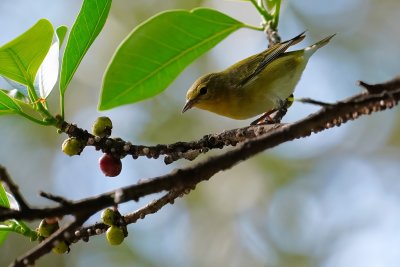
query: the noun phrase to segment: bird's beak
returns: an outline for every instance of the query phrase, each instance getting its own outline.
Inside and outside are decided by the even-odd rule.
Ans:
[[[195,100],[193,99],[191,100],[187,100],[182,110],[182,114],[183,113],[192,108],[195,103]]]

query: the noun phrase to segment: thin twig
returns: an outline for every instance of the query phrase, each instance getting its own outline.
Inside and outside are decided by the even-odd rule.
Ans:
[[[297,99],[297,101],[303,103],[316,105],[324,107],[333,105],[330,103],[320,101],[309,98],[300,98],[302,99]]]
[[[168,204],[173,204],[176,198],[181,197],[186,194],[188,194],[192,189],[193,191],[194,187],[190,188],[189,188],[177,190],[172,190],[160,198],[151,202],[145,206],[139,209],[132,213],[128,214],[124,216],[124,219],[127,224],[135,223],[138,219],[144,219],[147,215],[156,213],[158,211],[164,206]]]
[[[59,196],[49,193],[42,191],[40,191],[39,194],[42,197],[53,201],[65,206],[70,205],[72,203],[71,201],[66,199],[63,197]]]
[[[140,219],[144,219],[147,215],[156,213],[158,211],[164,206],[168,204],[174,204],[175,199],[189,193],[193,188],[188,189],[176,190],[172,190],[159,199],[154,200],[145,206],[137,210],[132,213],[127,214],[123,216],[126,225],[136,223]],[[102,234],[107,230],[109,226],[99,222],[87,227],[83,227],[75,231],[73,243],[75,243],[82,239],[87,242],[90,236],[98,235]]]
[[[379,93],[383,91],[390,91],[394,90],[399,87],[400,76],[397,76],[397,77],[384,83],[376,84],[369,84],[365,82],[361,81],[358,81],[358,84],[364,88],[370,93],[372,94],[377,93]]]

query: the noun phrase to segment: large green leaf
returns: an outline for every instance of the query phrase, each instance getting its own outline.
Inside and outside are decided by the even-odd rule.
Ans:
[[[103,27],[107,18],[112,0],[84,0],[81,9],[71,30],[68,39],[64,53],[61,72],[60,83],[60,91],[62,96],[64,95],[65,91],[80,63],[82,59],[95,39],[98,35]]]
[[[41,19],[30,29],[12,41],[0,47],[0,74],[10,79],[25,85],[33,85],[35,78],[35,76],[51,45],[53,36],[53,26],[47,19]]]
[[[21,111],[21,109],[20,107],[13,98],[10,97],[5,91],[1,90],[0,91],[0,116],[1,114],[10,113],[17,113]],[[1,204],[1,199],[0,200],[0,206]]]
[[[153,96],[163,91],[178,75],[187,65],[213,47],[230,34],[238,29],[248,26],[214,9],[199,8],[191,11],[179,10],[163,12],[149,19],[134,29],[122,43],[113,57],[104,76],[99,109],[104,110],[126,104],[137,102]]]

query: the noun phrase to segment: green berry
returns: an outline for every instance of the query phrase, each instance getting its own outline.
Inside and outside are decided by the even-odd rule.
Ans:
[[[105,153],[99,160],[99,165],[101,170],[106,176],[110,177],[114,177],[120,174],[120,173],[122,169],[122,163],[120,159],[118,158],[116,158],[109,154]]]
[[[113,209],[109,208],[108,208],[104,210],[103,211],[101,215],[102,222],[107,225],[111,226],[116,224],[117,217],[118,217],[116,213]]]
[[[107,137],[111,135],[112,125],[112,121],[107,117],[98,117],[92,126],[92,133],[96,136],[103,137]]]
[[[74,137],[72,137],[65,140],[62,145],[62,151],[66,154],[70,156],[77,155],[79,155],[82,151],[84,147],[83,143],[81,141]]]
[[[118,245],[122,243],[125,237],[123,231],[120,227],[113,225],[111,226],[110,226],[106,233],[106,237],[109,244],[112,245]]]
[[[66,241],[61,241],[51,249],[53,250],[52,251],[58,254],[63,254],[70,251],[69,246],[64,242]]]
[[[59,229],[59,225],[58,222],[50,224],[45,220],[45,219],[41,221],[38,228],[38,232],[41,236],[46,237],[48,237],[53,233]]]

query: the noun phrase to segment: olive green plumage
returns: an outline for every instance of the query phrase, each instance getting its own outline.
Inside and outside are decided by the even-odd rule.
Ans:
[[[186,97],[187,101],[182,111],[182,113],[193,107],[195,107],[213,112],[217,114],[235,119],[247,119],[255,116],[278,108],[281,103],[292,94],[296,85],[300,79],[302,74],[311,55],[321,47],[328,43],[334,35],[329,36],[318,42],[304,49],[290,52],[285,52],[289,47],[298,43],[305,38],[304,32],[292,39],[275,45],[262,52],[242,60],[222,71],[205,75],[196,80],[187,93]]]

